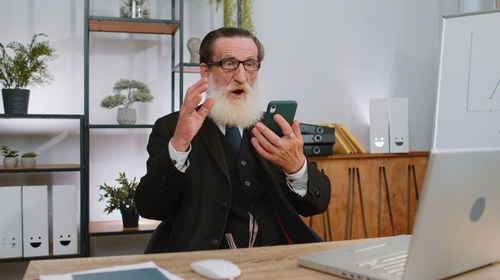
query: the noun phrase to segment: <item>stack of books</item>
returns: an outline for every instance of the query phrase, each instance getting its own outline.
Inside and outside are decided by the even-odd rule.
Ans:
[[[333,146],[335,142],[336,135],[335,128],[327,126],[323,126],[315,125],[311,124],[301,123],[300,128],[302,136],[304,143],[304,154],[307,156],[327,156],[333,154]]]
[[[336,140],[333,146],[333,154],[353,154],[366,153],[366,150],[347,128],[343,124],[333,123],[328,123],[326,124],[321,124],[319,125],[335,129],[335,138]]]

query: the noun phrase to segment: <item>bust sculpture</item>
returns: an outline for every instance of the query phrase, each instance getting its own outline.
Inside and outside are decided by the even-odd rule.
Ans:
[[[199,54],[199,50],[201,42],[201,39],[196,37],[193,37],[189,39],[187,43],[187,47],[190,53],[190,63],[199,63],[200,59]]]

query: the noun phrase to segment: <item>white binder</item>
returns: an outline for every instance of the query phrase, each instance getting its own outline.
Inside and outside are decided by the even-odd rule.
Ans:
[[[21,186],[2,186],[0,189],[0,258],[9,258],[22,257],[22,219],[21,212]]]
[[[370,99],[369,102],[370,128],[369,132],[370,136],[370,153],[389,153],[389,130],[388,109],[387,98],[377,98],[375,99]]]
[[[77,234],[77,215],[78,211],[77,202],[77,187],[74,185],[52,185],[52,231],[53,253],[54,255],[77,254],[77,245],[78,241]]]
[[[24,257],[39,256],[46,256],[49,252],[48,227],[48,218],[47,185],[41,185],[39,186],[22,186],[23,230],[23,239]]]
[[[390,145],[390,153],[409,153],[409,132],[408,109],[408,98],[404,97],[398,98],[388,98],[389,112],[389,123]]]

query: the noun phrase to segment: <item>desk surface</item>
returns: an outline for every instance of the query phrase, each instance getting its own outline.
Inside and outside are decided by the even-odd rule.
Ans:
[[[298,266],[297,261],[297,256],[356,243],[363,242],[363,240],[352,240],[350,241],[342,241],[280,246],[254,248],[248,249],[204,251],[160,254],[101,257],[43,260],[30,261],[23,279],[28,280],[38,279],[40,274],[59,274],[104,267],[153,261],[159,266],[185,279],[208,279],[192,271],[189,264],[195,261],[208,258],[222,258],[232,261],[241,268],[242,273],[238,280],[251,279],[319,279],[342,279],[331,275]],[[454,279],[500,279],[500,262],[453,278]]]

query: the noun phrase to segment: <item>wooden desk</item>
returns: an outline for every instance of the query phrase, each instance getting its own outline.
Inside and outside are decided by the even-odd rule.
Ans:
[[[142,255],[103,257],[79,258],[30,261],[23,279],[28,280],[38,279],[40,274],[59,274],[105,267],[154,261],[159,266],[185,279],[207,279],[192,271],[189,264],[195,261],[208,258],[222,258],[232,261],[241,268],[242,274],[236,280],[254,279],[258,280],[267,279],[318,279],[342,279],[335,276],[301,267],[297,263],[297,256],[361,242],[364,240],[350,240],[348,241],[340,241],[306,244],[265,247],[246,249],[207,251]],[[500,279],[500,262],[459,276],[452,279]]]

